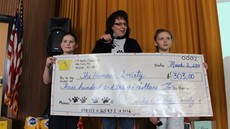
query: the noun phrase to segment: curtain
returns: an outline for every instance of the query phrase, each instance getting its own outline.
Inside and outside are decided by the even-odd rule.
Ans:
[[[173,34],[173,44],[171,52],[180,53],[203,54],[208,66],[208,70],[207,70],[214,117],[209,118],[216,121],[217,129],[224,129],[228,128],[227,119],[227,111],[225,95],[225,89],[223,69],[223,63],[220,40],[216,2],[216,0],[60,0],[59,16],[71,18],[72,24],[72,30],[78,37],[79,46],[78,53],[84,54],[86,53],[90,53],[94,46],[97,39],[105,32],[106,18],[113,12],[119,9],[125,10],[129,16],[129,23],[131,30],[130,37],[137,39],[144,52],[155,52],[155,48],[153,44],[153,35],[156,29],[161,28],[169,29]],[[100,128],[100,123],[96,127]]]

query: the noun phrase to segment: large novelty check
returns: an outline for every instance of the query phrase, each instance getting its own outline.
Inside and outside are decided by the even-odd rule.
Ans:
[[[51,114],[56,115],[87,116],[125,117],[145,117],[156,116],[160,117],[191,116],[211,116],[213,115],[212,111],[209,88],[206,71],[203,64],[204,60],[202,55],[192,54],[171,54],[149,53],[127,53],[125,54],[89,54],[62,56],[56,56],[56,63],[53,67],[52,84],[51,109]]]

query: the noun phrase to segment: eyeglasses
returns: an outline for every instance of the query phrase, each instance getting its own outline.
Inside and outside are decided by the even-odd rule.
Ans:
[[[126,22],[122,23],[123,22],[117,22],[119,23],[114,23],[114,25],[121,26],[123,26],[121,25],[127,26],[127,23]]]

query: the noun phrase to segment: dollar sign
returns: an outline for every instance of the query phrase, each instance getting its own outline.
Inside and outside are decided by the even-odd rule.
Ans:
[[[167,77],[168,80],[170,78],[170,74],[168,72]]]

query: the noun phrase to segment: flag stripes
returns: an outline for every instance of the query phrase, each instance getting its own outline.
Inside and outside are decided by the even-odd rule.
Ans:
[[[18,89],[21,85],[22,64],[22,54],[23,34],[23,0],[19,0],[19,5],[16,11],[16,15],[15,16],[11,34],[10,40],[8,48],[8,58],[10,63],[8,77],[8,81],[5,92],[5,97],[4,102],[12,112],[16,115],[18,111]]]

